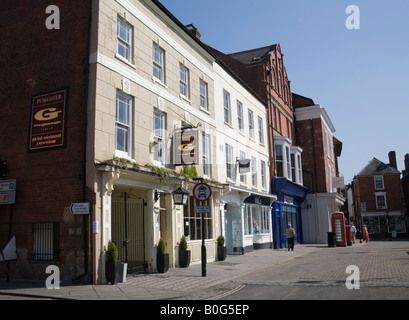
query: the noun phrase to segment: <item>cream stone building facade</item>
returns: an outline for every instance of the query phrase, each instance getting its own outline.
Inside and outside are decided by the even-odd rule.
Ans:
[[[193,140],[198,158],[195,166],[199,177],[203,176],[208,166],[215,163],[216,149],[203,150],[206,133],[213,134],[217,125],[214,100],[214,58],[195,37],[156,1],[130,0],[94,1],[91,35],[89,100],[88,105],[88,130],[89,142],[87,152],[87,185],[95,191],[96,199],[92,214],[93,228],[92,250],[94,283],[104,282],[105,254],[109,240],[115,241],[119,249],[120,259],[128,262],[128,272],[138,271],[153,272],[156,268],[156,248],[160,238],[164,239],[170,258],[170,267],[178,266],[178,244],[183,234],[187,237],[192,263],[201,260],[200,248],[202,236],[198,216],[195,212],[196,203],[191,196],[187,206],[173,205],[172,192],[180,186],[191,192],[195,182],[179,174],[183,166],[175,166],[178,135],[188,129],[195,134]],[[205,220],[205,233],[208,261],[215,260],[216,238],[220,233],[219,200],[223,189],[217,184],[213,184],[213,195],[207,204],[211,209]],[[214,144],[210,143],[207,148],[213,148]]]
[[[262,100],[259,96],[226,68],[221,62],[215,65],[215,98],[217,127],[216,132],[217,164],[217,180],[224,183],[224,193],[220,201],[221,209],[222,233],[226,239],[227,253],[245,253],[262,248],[271,248],[273,240],[271,214],[271,204],[278,198],[270,193],[270,173],[269,149],[266,102]]]

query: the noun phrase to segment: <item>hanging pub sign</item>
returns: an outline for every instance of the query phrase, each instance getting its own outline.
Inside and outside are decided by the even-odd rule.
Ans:
[[[32,100],[29,141],[29,150],[36,150],[64,146],[65,140],[66,115],[68,91],[66,88],[55,92],[33,96]]]
[[[250,172],[250,165],[251,159],[247,158],[248,159],[241,159],[237,160],[239,165],[239,173],[245,173]]]
[[[179,132],[175,133],[174,156],[174,165],[191,165],[198,164],[198,159],[199,149],[198,151],[199,132],[196,130],[186,130]]]

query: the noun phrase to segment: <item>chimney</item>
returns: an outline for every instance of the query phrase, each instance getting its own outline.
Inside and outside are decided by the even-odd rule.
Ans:
[[[406,154],[404,160],[405,169],[408,173],[409,171],[409,154]]]
[[[186,25],[186,27],[196,38],[200,40],[201,39],[201,35],[197,28],[192,24],[188,24],[190,25]]]
[[[394,151],[390,151],[388,155],[389,157],[389,165],[396,169],[397,169],[396,154],[396,152]]]

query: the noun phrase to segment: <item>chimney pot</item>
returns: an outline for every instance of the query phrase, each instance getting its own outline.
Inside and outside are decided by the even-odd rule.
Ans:
[[[388,155],[389,157],[389,165],[396,169],[397,169],[396,154],[396,152],[394,151],[390,151]]]

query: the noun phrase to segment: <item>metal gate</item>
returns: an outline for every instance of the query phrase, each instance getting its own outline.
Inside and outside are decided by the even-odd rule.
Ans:
[[[112,217],[111,221],[112,235],[112,240],[117,244],[118,250],[118,259],[128,263],[128,273],[144,272],[145,263],[144,218],[144,208],[145,204],[144,200],[136,197],[126,192],[114,194],[112,198]]]

